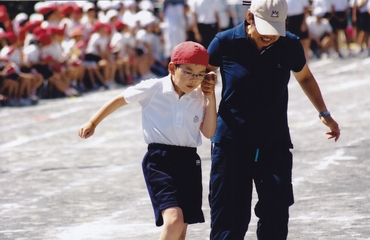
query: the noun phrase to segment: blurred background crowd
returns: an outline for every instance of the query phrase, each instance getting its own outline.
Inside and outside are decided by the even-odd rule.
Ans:
[[[217,32],[226,30],[243,22],[248,7],[241,4],[246,1],[234,0],[100,0],[96,1],[3,1],[0,5],[0,106],[27,106],[38,103],[39,99],[80,96],[91,91],[106,90],[115,86],[123,86],[147,79],[168,75],[167,66],[173,47],[186,40],[196,41],[207,47]],[[370,7],[370,0],[288,0],[288,10],[287,29],[300,37],[307,59],[369,57]]]

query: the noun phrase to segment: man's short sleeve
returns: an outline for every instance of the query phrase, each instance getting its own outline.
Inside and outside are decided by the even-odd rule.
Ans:
[[[220,42],[218,37],[217,34],[211,42],[207,50],[210,56],[209,63],[211,65],[216,67],[220,67],[222,62],[221,55],[222,57]]]
[[[306,63],[306,60],[304,50],[302,45],[298,39],[291,39],[289,44],[290,48],[289,51],[292,55],[291,56],[292,61],[291,62],[291,70],[295,72],[300,72],[303,68]]]

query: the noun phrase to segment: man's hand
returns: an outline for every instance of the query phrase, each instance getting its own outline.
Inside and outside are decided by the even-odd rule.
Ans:
[[[329,127],[331,131],[325,133],[328,135],[328,139],[333,139],[334,137],[335,142],[339,139],[340,135],[340,130],[339,126],[335,120],[330,116],[325,116],[327,117],[322,116],[321,118],[320,116],[321,121],[327,126]]]

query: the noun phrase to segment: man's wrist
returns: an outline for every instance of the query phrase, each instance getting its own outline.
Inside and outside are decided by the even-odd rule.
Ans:
[[[319,113],[319,118],[323,117],[327,117],[331,115],[329,111],[326,110]]]

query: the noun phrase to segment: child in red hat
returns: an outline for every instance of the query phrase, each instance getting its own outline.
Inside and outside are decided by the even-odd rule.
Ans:
[[[72,83],[72,86],[76,87],[80,91],[86,91],[84,83],[84,79],[86,67],[82,63],[83,51],[85,47],[85,44],[83,40],[83,26],[81,25],[73,28],[70,32],[69,36],[69,40],[65,41],[63,45],[63,50],[66,56],[67,61],[66,66],[67,74]]]
[[[86,139],[93,135],[96,127],[101,121],[120,107],[136,102],[142,106],[142,124],[144,139],[148,146],[148,151],[145,155],[142,163],[144,176],[155,214],[155,222],[157,226],[164,225],[159,239],[185,239],[187,225],[204,222],[204,216],[201,208],[202,204],[202,180],[201,161],[196,151],[202,142],[201,133],[207,138],[211,138],[215,134],[216,122],[216,101],[215,94],[216,74],[212,72],[207,73],[207,69],[209,57],[207,50],[200,44],[193,42],[183,42],[174,48],[168,68],[169,75],[162,78],[145,80],[134,86],[130,87],[107,103],[82,126],[78,132],[79,136]]]
[[[98,21],[94,23],[92,33],[86,45],[85,52],[84,60],[84,64],[86,65],[90,80],[92,85],[92,89],[95,90],[100,86],[95,82],[95,75],[106,90],[109,86],[105,83],[113,79],[109,79],[108,72],[110,70],[109,63],[110,56],[109,43],[109,36],[107,31],[108,29],[106,24]],[[99,71],[102,70],[103,74]]]
[[[25,106],[33,104],[31,103],[36,103],[37,99],[35,93],[36,89],[41,85],[43,81],[41,75],[28,72],[23,69],[25,64],[22,56],[22,52],[23,42],[25,36],[23,28],[20,31],[18,35],[13,32],[8,32],[2,35],[6,39],[6,43],[2,47],[0,53],[1,61],[7,63],[3,72],[5,79],[11,79],[19,83],[19,88],[15,100],[19,106]]]
[[[79,95],[78,91],[65,82],[61,81],[60,77],[56,72],[51,69],[49,65],[53,60],[50,49],[48,49],[52,43],[51,37],[47,34],[46,30],[39,30],[36,36],[36,41],[32,44],[25,48],[23,52],[25,63],[31,70],[40,73],[47,84],[48,88],[43,89],[43,97],[56,97],[54,91],[49,91],[52,89],[56,89],[63,94],[67,96],[77,96]],[[50,86],[54,86],[51,89]]]
[[[128,30],[128,26],[120,20],[116,20],[114,24],[117,31],[113,33],[110,43],[111,48],[115,58],[114,58],[117,64],[117,70],[119,79],[119,83],[128,84],[133,84],[132,74],[131,76],[132,69],[132,65],[130,61],[130,56],[134,53],[134,49],[130,47],[130,43],[128,38],[126,34]]]

